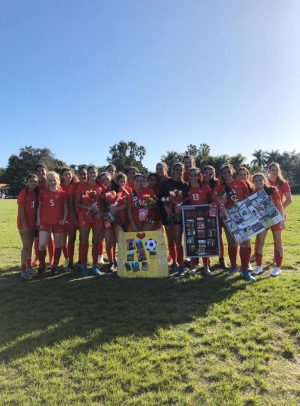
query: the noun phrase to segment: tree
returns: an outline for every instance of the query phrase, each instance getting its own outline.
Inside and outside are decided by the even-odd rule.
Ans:
[[[148,172],[147,169],[143,166],[142,161],[146,154],[146,150],[143,146],[139,146],[139,145],[132,141],[126,142],[122,140],[118,144],[114,144],[109,150],[110,155],[107,159],[108,163],[116,166],[118,171],[126,171],[130,166],[134,166],[144,173]]]
[[[67,164],[65,162],[60,160],[56,159],[50,149],[46,148],[35,148],[31,146],[26,146],[20,149],[19,155],[11,155],[8,161],[8,165],[5,171],[5,178],[6,182],[10,184],[10,193],[13,195],[17,195],[24,186],[26,177],[29,173],[34,172],[35,166],[38,162],[43,162],[48,168],[50,170],[58,171],[63,168]]]
[[[171,171],[174,164],[178,162],[183,162],[183,158],[185,154],[176,152],[177,151],[167,151],[167,153],[166,154],[161,156],[161,161],[165,162],[167,165],[169,169],[169,174],[171,174]]]
[[[280,164],[281,162],[281,155],[279,151],[277,150],[271,150],[271,151],[266,153],[266,164],[267,166],[275,162]]]
[[[255,158],[251,161],[251,165],[258,167],[259,170],[261,171],[265,168],[266,160],[267,157],[266,152],[260,149],[259,150],[255,150],[253,154],[251,155]]]

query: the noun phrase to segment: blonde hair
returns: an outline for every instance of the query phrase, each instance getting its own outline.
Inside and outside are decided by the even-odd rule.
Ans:
[[[59,173],[58,175],[55,171],[51,171],[47,173],[46,187],[49,188],[49,181],[51,177],[55,178],[56,180],[57,185],[59,188],[61,181],[60,183],[60,178]]]

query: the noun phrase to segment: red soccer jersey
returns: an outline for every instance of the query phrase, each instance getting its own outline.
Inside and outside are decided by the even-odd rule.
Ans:
[[[47,189],[41,191],[39,196],[39,200],[42,204],[41,211],[41,224],[46,225],[52,225],[57,224],[63,219],[64,213],[64,204],[67,204],[67,196],[65,192],[60,188],[54,192]]]
[[[135,222],[139,223],[141,221],[145,221],[140,219],[140,210],[144,209],[148,212],[147,217],[152,220],[157,220],[157,215],[156,206],[148,206],[147,204],[147,200],[149,199],[153,199],[155,195],[155,194],[151,188],[145,187],[140,191],[138,192],[135,191],[129,196],[128,203],[131,206],[134,219]],[[137,199],[138,203],[135,203],[134,199]]]
[[[87,206],[92,206],[93,204],[97,203],[98,208],[100,209],[102,204],[102,188],[97,184],[91,184],[87,182],[84,182],[78,186],[77,192],[77,196],[80,196],[80,203]],[[85,220],[88,218],[90,218],[90,214],[87,210],[83,208],[79,208],[79,220]]]
[[[241,201],[245,199],[245,198],[249,196],[249,191],[247,186],[245,182],[241,180],[236,179],[231,182],[232,183],[226,184],[222,184],[218,185],[215,189],[216,193],[226,193],[226,201],[225,206],[227,209],[232,208],[237,201]]]
[[[24,208],[27,226],[30,231],[34,231],[36,227],[36,213],[37,207],[36,201],[37,199],[35,191],[29,191],[29,190],[25,188],[19,193],[17,203],[18,203],[18,207],[17,226],[19,230],[23,230],[23,226],[20,213],[20,206],[24,204]]]
[[[46,188],[46,181],[42,181],[38,180],[38,187],[40,191],[43,190],[47,189]]]
[[[209,186],[205,185],[199,186],[201,185],[196,185],[198,186],[191,186],[189,190],[188,191],[188,198],[191,205],[196,205],[205,204],[209,203],[210,199],[210,190]]]
[[[276,181],[274,182],[270,180],[268,180],[269,184],[277,188],[282,202],[284,194],[287,193],[291,191],[289,183],[286,181],[285,180],[283,184],[280,184]]]

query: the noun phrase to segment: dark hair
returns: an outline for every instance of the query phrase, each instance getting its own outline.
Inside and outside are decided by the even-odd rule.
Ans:
[[[139,172],[135,174],[134,179],[134,181],[137,177],[141,177],[145,178],[145,175],[143,173]]]
[[[35,167],[35,172],[36,172],[38,168],[44,168],[47,172],[48,170],[48,169],[46,165],[42,162],[40,162],[36,164]]]
[[[159,180],[159,178],[157,174],[153,172],[151,173],[149,173],[147,177],[148,180],[149,178],[150,177],[155,177],[158,182]]]
[[[83,171],[84,170],[88,171],[87,170],[87,165],[85,164],[78,166],[78,173]]]
[[[224,184],[225,182],[225,181],[222,175],[222,171],[226,168],[230,168],[232,170],[233,176],[234,178],[235,176],[235,172],[236,172],[233,166],[229,163],[225,163],[221,165],[220,169],[220,173],[221,177],[220,175],[221,183]]]
[[[116,167],[114,164],[110,164],[105,167],[105,171],[109,171],[108,170],[111,166],[114,170],[115,172],[117,168]]]
[[[212,171],[213,171],[213,177],[209,180],[208,184],[213,190],[218,183],[218,179],[216,177],[216,171],[214,167],[210,165],[206,165],[203,169],[203,173],[208,169]]]

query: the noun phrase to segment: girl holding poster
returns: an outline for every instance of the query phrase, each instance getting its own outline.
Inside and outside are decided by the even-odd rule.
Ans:
[[[172,259],[171,271],[177,271],[177,276],[185,276],[184,265],[184,261],[182,241],[183,228],[182,223],[181,207],[183,202],[187,197],[187,184],[183,179],[183,170],[184,168],[182,163],[177,163],[173,165],[172,172],[172,178],[169,179],[163,182],[161,187],[159,196],[161,204],[161,212],[162,224],[164,225],[168,241],[169,254]]]
[[[262,173],[258,173],[252,176],[253,182],[255,186],[255,192],[263,190],[269,195],[280,214],[284,217],[283,205],[282,205],[280,193],[275,187],[271,186],[267,186],[267,181],[265,177]],[[281,234],[281,230],[285,229],[285,224],[284,219],[282,222],[274,225],[271,228],[273,235],[275,258],[275,267],[271,273],[272,276],[276,276],[280,275],[281,271],[281,267],[283,256],[283,248]],[[262,266],[263,256],[263,249],[265,240],[268,230],[266,230],[256,236],[256,250],[255,254],[257,267],[253,274],[258,275],[264,271]]]
[[[234,178],[234,170],[231,164],[226,163],[221,166],[221,184],[216,189],[217,194],[220,202],[224,197],[224,204],[226,209],[230,209],[238,202],[243,200],[249,196],[249,191],[245,182]],[[249,273],[248,268],[251,252],[250,240],[247,240],[240,244],[240,252],[241,266],[240,273],[242,277],[248,281],[253,281],[256,279]],[[225,230],[228,246],[228,251],[231,267],[227,275],[231,275],[237,272],[237,259],[238,245],[226,226]]]
[[[190,182],[188,188],[188,201],[185,205],[195,205],[208,204],[211,199],[211,190],[209,186],[203,182],[201,183],[199,180],[200,169],[194,167],[189,170],[189,176]],[[203,271],[205,275],[211,277],[212,273],[209,266],[209,257],[202,257],[204,267]],[[199,262],[198,258],[191,258],[191,262],[192,268],[189,273],[194,276],[197,266]]]
[[[212,192],[214,192],[215,191],[217,186],[220,185],[220,181],[216,178],[216,174],[214,166],[206,165],[203,170],[203,183],[207,185],[208,185]],[[225,255],[224,246],[222,235],[222,229],[224,229],[224,227],[223,223],[220,218],[219,221],[220,243],[220,250],[219,265],[221,268],[226,270],[228,267],[225,261],[224,256]]]

